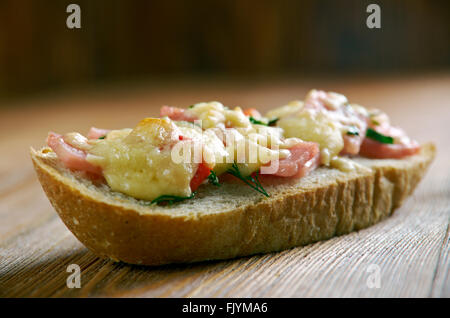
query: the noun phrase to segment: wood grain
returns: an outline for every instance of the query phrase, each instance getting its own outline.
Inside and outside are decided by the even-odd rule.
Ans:
[[[50,96],[19,102],[2,111],[0,122],[0,147],[7,150],[0,158],[0,297],[269,297],[450,297],[449,256],[450,176],[449,164],[450,154],[449,128],[450,118],[450,76],[444,74],[410,79],[396,79],[298,80],[262,82],[232,82],[221,80],[211,82],[151,83],[119,88],[104,88],[98,91],[80,91],[58,96]],[[34,174],[28,155],[28,146],[41,146],[49,129],[61,132],[73,130],[84,132],[92,125],[111,128],[131,126],[142,117],[156,115],[160,106],[164,104],[183,106],[202,100],[220,100],[230,105],[256,106],[264,110],[296,98],[302,98],[310,87],[324,88],[346,93],[351,100],[364,105],[386,109],[395,122],[420,141],[434,140],[438,148],[438,155],[430,170],[411,198],[390,218],[368,229],[314,244],[281,252],[230,260],[155,267],[132,266],[99,259],[76,240],[59,219],[44,194]],[[69,289],[66,285],[68,264],[78,264],[82,269],[81,289]],[[380,266],[381,288],[368,288],[367,281],[370,274],[367,270],[372,263]]]

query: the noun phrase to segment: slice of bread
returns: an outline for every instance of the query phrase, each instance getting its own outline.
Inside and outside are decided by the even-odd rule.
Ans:
[[[82,243],[99,256],[134,264],[158,265],[170,263],[232,258],[258,253],[277,251],[311,243],[365,228],[382,220],[392,213],[414,189],[425,173],[435,154],[435,147],[432,143],[423,145],[420,154],[401,160],[375,160],[360,158],[353,159],[362,165],[352,173],[324,167],[318,168],[309,175],[298,180],[285,181],[281,178],[265,179],[263,185],[271,197],[265,197],[242,183],[236,182],[225,183],[218,187],[211,185],[202,185],[195,198],[169,206],[147,205],[143,202],[119,193],[111,192],[107,186],[94,184],[90,181],[62,167],[53,152],[48,147],[37,151],[31,149],[32,159],[41,184],[52,204],[66,225]]]

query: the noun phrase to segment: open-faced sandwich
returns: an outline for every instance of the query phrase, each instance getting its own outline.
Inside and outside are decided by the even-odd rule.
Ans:
[[[47,146],[38,151],[30,151],[40,181],[50,201],[66,225],[82,243],[99,256],[129,263],[151,265],[228,258],[281,250],[314,242],[368,227],[390,215],[415,188],[435,155],[434,144],[420,144],[408,137],[403,130],[392,125],[383,111],[349,103],[346,97],[336,93],[311,90],[303,101],[294,101],[270,111],[263,116],[255,109],[228,108],[218,102],[198,103],[185,108],[162,106],[160,118],[145,118],[134,128],[111,130],[92,128],[86,136],[73,132],[62,135],[50,132],[47,139]]]

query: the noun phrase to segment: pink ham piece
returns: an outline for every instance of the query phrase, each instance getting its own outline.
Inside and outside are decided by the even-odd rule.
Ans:
[[[362,136],[354,136],[344,135],[343,137],[344,143],[344,147],[342,151],[341,150],[340,155],[355,155],[359,153],[361,145],[363,141],[364,137]]]
[[[403,130],[398,128],[386,125],[384,125],[378,128],[374,127],[376,131],[384,135],[389,136],[394,138],[394,143],[390,144],[382,143],[367,137],[363,141],[359,154],[365,157],[377,159],[398,159],[417,154],[420,150],[420,145],[414,140],[407,137]]]
[[[361,146],[360,155],[365,157],[377,159],[387,159],[391,158],[394,159],[399,159],[404,157],[413,155],[417,154],[420,150],[420,145],[416,141],[412,140],[408,143],[396,144],[386,144],[373,140],[369,138],[365,138]]]
[[[253,117],[255,119],[260,119],[262,116],[260,112],[257,109],[253,108],[248,108],[243,110],[244,115]]]
[[[360,147],[363,141],[367,127],[367,119],[361,115],[347,109],[343,106],[345,103],[341,95],[326,92],[319,90],[311,90],[305,98],[304,105],[304,109],[312,109],[318,111],[324,111],[339,114],[341,119],[342,116],[355,122],[359,133],[359,135],[343,135],[344,145],[343,149],[340,153],[340,155],[356,155],[359,153]],[[332,102],[336,103],[337,108],[331,107],[330,104]]]
[[[388,123],[383,123],[380,125],[371,125],[371,128],[375,130],[379,133],[394,138],[394,143],[390,144],[382,143],[367,137],[363,141],[359,154],[365,157],[377,159],[398,159],[417,154],[420,150],[420,145],[415,141],[411,139],[406,135],[405,131],[397,127],[392,126]]]
[[[185,121],[192,122],[198,119],[197,117],[186,112],[186,109],[184,109],[176,107],[167,106],[163,106],[160,111],[160,116],[162,117],[166,116],[173,120],[178,121]]]
[[[365,136],[367,129],[367,124],[365,120],[361,120],[357,128],[359,134],[357,135],[352,135],[344,134],[343,136],[344,146],[341,152],[340,151],[340,155],[356,155],[360,152],[360,148],[365,138]]]
[[[290,148],[290,155],[286,158],[280,159],[278,163],[278,170],[272,175],[283,177],[292,177],[299,178],[307,175],[318,166],[320,162],[319,147],[317,143],[311,142],[301,142]],[[270,166],[270,163],[266,165],[266,166]]]
[[[69,169],[88,172],[97,175],[102,175],[102,171],[100,167],[93,165],[86,160],[87,153],[84,151],[76,148],[69,144],[65,142],[62,135],[57,134],[53,132],[50,132],[47,139],[47,143],[49,147],[53,150],[64,165],[66,167]]]
[[[328,95],[325,91],[317,90],[313,90],[309,92],[304,101],[304,108],[307,109],[314,109],[319,110],[326,109],[324,102],[328,96]]]
[[[111,131],[110,130],[97,128],[95,127],[91,127],[87,135],[87,138],[90,139],[98,139],[101,137],[106,136],[107,133]]]

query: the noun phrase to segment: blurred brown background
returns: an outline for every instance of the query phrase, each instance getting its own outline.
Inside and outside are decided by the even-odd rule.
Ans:
[[[167,80],[183,78],[221,76],[266,78],[285,75],[294,76],[363,74],[398,74],[415,72],[448,70],[450,66],[450,2],[433,0],[375,1],[349,0],[345,1],[251,0],[196,0],[192,1],[176,0],[127,1],[123,0],[72,0],[68,1],[42,0],[0,0],[0,99],[21,97],[37,93],[102,83],[147,80]],[[81,29],[67,29],[66,24],[66,6],[75,2],[81,6]],[[366,24],[366,6],[375,2],[381,6],[381,29],[367,29]]]

